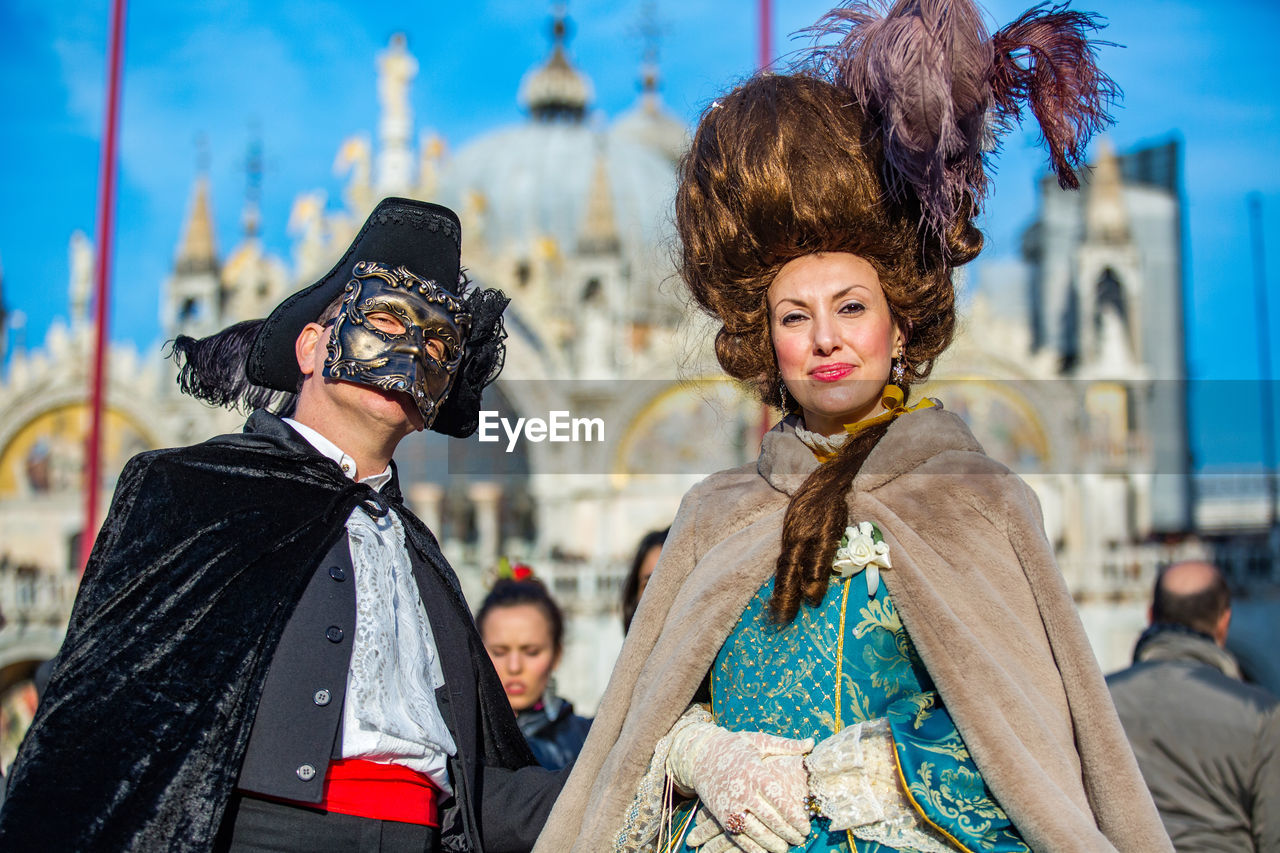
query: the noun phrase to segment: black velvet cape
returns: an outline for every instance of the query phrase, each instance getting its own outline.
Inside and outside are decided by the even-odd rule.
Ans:
[[[261,411],[253,413],[242,434],[224,435],[192,447],[142,453],[124,466],[110,511],[96,541],[48,687],[13,768],[7,801],[0,813],[0,850],[147,850],[206,851],[212,847],[236,780],[271,659],[288,617],[320,561],[345,530],[345,520],[359,502],[378,512],[389,507],[402,517],[411,549],[438,575],[466,631],[478,690],[478,745],[458,744],[482,765],[516,769],[533,763],[452,573],[430,531],[404,507],[395,477],[379,492],[353,482],[276,417]]]

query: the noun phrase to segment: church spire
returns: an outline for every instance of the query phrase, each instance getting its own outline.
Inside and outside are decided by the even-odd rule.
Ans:
[[[635,104],[620,116],[615,124],[615,132],[619,137],[641,144],[659,153],[674,166],[688,149],[689,139],[686,126],[667,109],[660,93],[659,46],[664,28],[657,18],[656,4],[649,0],[642,7],[639,21],[635,29],[643,44],[640,72],[640,95]]]
[[[593,173],[587,201],[587,208],[578,243],[579,251],[585,254],[613,254],[619,252],[620,240],[616,224],[608,170],[606,146],[602,137],[597,147]]]
[[[646,0],[642,5],[637,30],[643,41],[643,56],[640,69],[640,81],[643,101],[648,108],[655,112],[661,108],[658,94],[660,77],[659,64],[659,48],[663,28],[658,19],[658,14],[654,0]]]
[[[375,181],[378,192],[383,195],[406,193],[412,185],[414,160],[411,145],[413,130],[413,117],[409,94],[410,89],[419,69],[417,59],[407,51],[407,39],[403,33],[396,33],[391,37],[388,47],[377,55],[378,78],[377,85],[381,114],[379,124],[379,148]]]
[[[208,176],[202,175],[196,181],[192,199],[177,257],[176,270],[177,274],[192,274],[216,271],[217,265],[216,252],[209,194]]]
[[[261,136],[255,121],[252,137],[245,161],[246,179],[245,199],[241,219],[245,240],[253,240],[259,233],[261,217],[261,199],[263,168],[263,154]]]
[[[8,333],[10,316],[4,295],[4,281],[3,264],[0,262],[0,363],[2,363],[7,353],[7,337]]]
[[[1103,138],[1099,143],[1098,155],[1089,178],[1085,217],[1087,240],[1113,245],[1129,243],[1130,237],[1128,218],[1123,199],[1123,182],[1118,155],[1109,139]]]

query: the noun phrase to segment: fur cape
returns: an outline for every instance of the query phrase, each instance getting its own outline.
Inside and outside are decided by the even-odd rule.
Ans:
[[[12,770],[8,799],[0,813],[0,851],[164,850],[190,853],[211,850],[243,759],[259,697],[284,626],[319,562],[345,531],[345,520],[358,503],[399,513],[418,565],[436,578],[421,590],[429,611],[450,617],[436,626],[447,683],[453,686],[455,737],[464,769],[454,781],[457,807],[447,807],[445,836],[467,835],[447,849],[480,849],[480,765],[515,769],[534,764],[451,571],[430,531],[404,507],[396,476],[379,493],[350,479],[277,417],[258,410],[240,434],[219,436],[197,446],[142,453],[126,465],[83,577],[71,620],[49,684]],[[524,799],[533,811],[538,798],[527,790]]]
[[[900,616],[989,787],[1033,850],[1041,851],[1168,851],[1172,849],[1139,771],[1065,583],[1056,566],[1033,491],[1008,469],[988,457],[958,416],[935,407],[899,417],[867,458],[848,496],[850,521],[875,521],[890,546],[894,567],[881,573]],[[818,463],[785,422],[766,434],[758,463],[713,475],[686,494],[578,761],[535,848],[535,853],[597,853],[611,848],[658,741],[686,708],[751,596],[774,572],[784,511],[791,495]]]

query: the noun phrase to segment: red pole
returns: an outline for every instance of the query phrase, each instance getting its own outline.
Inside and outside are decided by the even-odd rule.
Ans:
[[[97,531],[98,517],[98,497],[101,479],[101,447],[105,357],[109,339],[108,330],[109,289],[114,227],[116,152],[120,98],[125,10],[125,0],[113,0],[107,70],[107,105],[100,167],[96,240],[98,254],[96,268],[94,307],[96,336],[91,375],[91,425],[86,447],[85,494],[85,516],[80,545],[81,572],[88,560]]]
[[[773,65],[771,0],[760,0],[760,29],[758,66],[760,70],[767,70]]]

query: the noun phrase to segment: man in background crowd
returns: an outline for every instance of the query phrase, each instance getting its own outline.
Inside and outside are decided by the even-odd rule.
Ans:
[[[1174,845],[1178,851],[1280,851],[1280,700],[1263,689],[1242,682],[1238,665],[1225,646],[1231,618],[1230,593],[1221,572],[1206,562],[1184,562],[1168,567],[1157,576],[1149,626],[1136,644],[1133,666],[1108,677],[1109,688],[1143,774]]]

